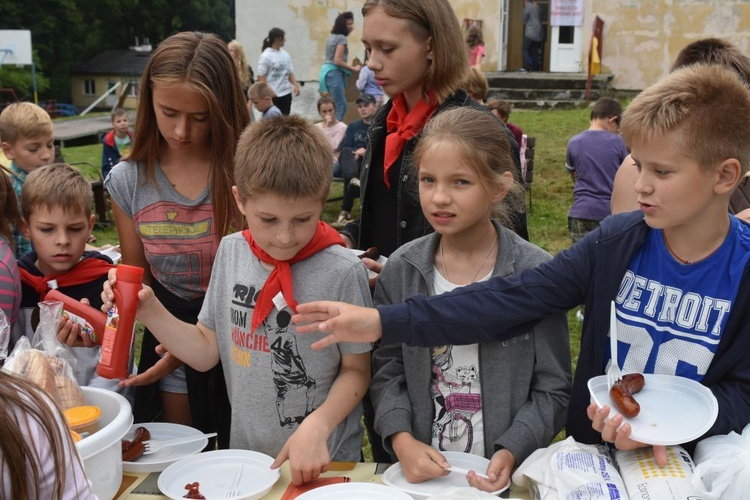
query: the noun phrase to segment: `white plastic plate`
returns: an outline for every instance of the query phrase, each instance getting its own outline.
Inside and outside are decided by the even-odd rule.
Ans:
[[[136,461],[132,462],[123,461],[123,470],[126,472],[139,473],[160,472],[170,465],[183,458],[201,452],[208,443],[208,438],[181,445],[166,447],[152,454],[144,455]],[[148,429],[153,440],[164,441],[179,438],[202,435],[203,433],[197,429],[183,425],[171,423],[142,423],[133,425],[123,439],[132,440],[136,427],[144,427]]]
[[[111,247],[104,250],[100,250],[100,254],[108,256],[116,265],[119,262],[122,256],[117,245],[116,247]]]
[[[173,464],[165,469],[158,478],[157,485],[162,493],[172,499],[182,499],[187,492],[184,486],[198,481],[200,493],[208,499],[224,498],[225,492],[230,489],[241,464],[245,464],[237,487],[238,495],[231,498],[235,500],[253,500],[261,498],[270,490],[280,477],[279,469],[271,470],[270,466],[273,462],[273,458],[262,453],[246,450],[215,450],[188,457]]]
[[[383,475],[382,480],[384,484],[398,489],[418,499],[426,499],[433,495],[444,492],[449,489],[469,487],[465,474],[453,472],[446,476],[436,478],[420,483],[411,483],[406,479],[400,464],[396,463],[387,469]],[[466,453],[445,451],[441,452],[449,463],[453,466],[485,474],[490,461],[483,457]],[[496,495],[506,490],[509,485],[491,493]]]
[[[411,500],[412,498],[407,494],[395,488],[373,483],[364,483],[352,482],[350,483],[338,483],[320,487],[309,491],[297,497],[297,500],[377,500],[381,499],[386,500]]]
[[[718,415],[718,402],[710,389],[691,379],[671,375],[655,374],[644,374],[645,382],[644,388],[634,396],[641,409],[640,414],[633,418],[624,418],[624,422],[630,423],[632,429],[631,438],[646,444],[667,446],[686,443],[698,438],[710,429]],[[606,374],[592,378],[587,382],[592,399],[600,408],[607,404],[610,408],[610,417],[619,413],[611,399],[607,385]]]

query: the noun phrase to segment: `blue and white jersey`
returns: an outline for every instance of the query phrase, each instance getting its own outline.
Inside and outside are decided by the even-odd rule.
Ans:
[[[750,228],[731,215],[730,230],[721,247],[708,258],[694,264],[682,264],[671,255],[664,242],[662,230],[651,230],[644,246],[633,258],[620,286],[616,301],[618,324],[618,360],[623,373],[655,373],[676,375],[701,381],[713,359],[737,294],[745,266],[750,258]]]

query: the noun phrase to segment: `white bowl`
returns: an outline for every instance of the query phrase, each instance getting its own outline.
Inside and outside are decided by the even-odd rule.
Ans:
[[[122,481],[122,462],[121,441],[133,423],[132,409],[127,399],[115,392],[104,389],[89,387],[81,387],[88,405],[94,405],[100,408],[102,413],[99,423],[100,427],[98,431],[75,444],[81,458],[88,478],[92,483],[94,493],[101,499],[112,499],[119,489]]]

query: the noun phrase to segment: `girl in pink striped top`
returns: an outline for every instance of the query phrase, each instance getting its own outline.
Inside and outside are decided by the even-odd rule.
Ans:
[[[18,270],[15,257],[10,243],[12,236],[11,230],[19,221],[19,213],[17,200],[9,178],[4,172],[0,172],[0,308],[12,324],[14,323],[19,309],[21,296],[21,288]],[[0,345],[0,350],[6,346]]]

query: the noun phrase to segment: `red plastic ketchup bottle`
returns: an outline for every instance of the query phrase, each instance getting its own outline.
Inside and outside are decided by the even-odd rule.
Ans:
[[[116,272],[117,280],[113,288],[115,298],[113,307],[108,311],[101,348],[100,359],[95,372],[104,378],[115,379],[126,379],[129,374],[129,361],[133,339],[138,301],[137,293],[141,290],[144,270],[138,267],[121,264],[117,268]]]
[[[58,289],[52,289],[45,295],[45,301],[58,301],[63,303],[63,316],[79,326],[81,330],[81,335],[86,335],[96,344],[101,345],[106,324],[107,315],[103,312],[61,293]]]

